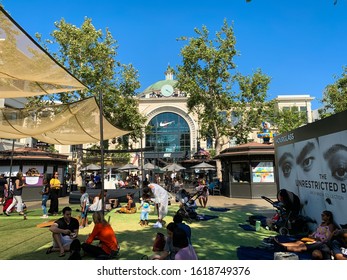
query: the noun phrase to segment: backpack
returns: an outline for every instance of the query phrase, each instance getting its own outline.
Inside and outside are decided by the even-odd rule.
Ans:
[[[166,242],[165,237],[163,233],[158,232],[154,241],[153,247],[153,251],[155,252],[162,251],[164,250],[165,244]]]

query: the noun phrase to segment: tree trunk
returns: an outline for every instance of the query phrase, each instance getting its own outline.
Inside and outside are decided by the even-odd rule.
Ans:
[[[220,159],[216,159],[216,168],[217,176],[219,179],[221,183],[223,179],[222,176],[222,170],[221,161]],[[220,141],[218,140],[216,140],[215,144],[215,148],[216,156],[218,156],[219,155],[221,151],[221,146],[222,148]]]

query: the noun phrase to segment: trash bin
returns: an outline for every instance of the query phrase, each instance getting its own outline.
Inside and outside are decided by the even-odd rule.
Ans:
[[[64,185],[60,188],[59,197],[65,197],[67,194],[67,190],[66,192],[67,188],[67,185]]]
[[[77,184],[71,184],[71,191],[77,191],[77,189],[78,191]]]

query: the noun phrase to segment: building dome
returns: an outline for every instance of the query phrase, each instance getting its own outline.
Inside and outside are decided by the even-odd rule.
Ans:
[[[160,80],[149,86],[137,97],[142,98],[149,98],[168,97],[186,97],[185,93],[180,92],[178,88],[177,87],[178,81],[173,79],[174,70],[169,66],[165,72],[165,80]]]
[[[170,85],[174,88],[176,89],[176,87],[175,87],[178,81],[173,79],[171,80],[166,79],[164,80],[160,80],[146,88],[143,92],[144,94],[153,92],[160,91],[163,86],[166,85]]]

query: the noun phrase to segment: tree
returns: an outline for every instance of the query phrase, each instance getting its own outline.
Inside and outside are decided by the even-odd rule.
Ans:
[[[96,30],[92,23],[91,19],[85,18],[80,28],[68,23],[63,19],[55,23],[56,29],[51,34],[53,40],[45,40],[44,46],[47,50],[50,47],[57,52],[51,52],[54,58],[88,87],[86,90],[73,92],[63,93],[46,96],[32,97],[28,106],[43,106],[47,102],[52,102],[59,101],[63,103],[68,103],[93,96],[99,101],[99,95],[103,94],[103,114],[112,124],[122,129],[134,131],[130,136],[136,139],[145,120],[138,110],[138,104],[135,98],[135,90],[140,87],[138,80],[138,73],[131,64],[125,65],[116,60],[117,51],[118,47],[117,42],[113,38],[110,31],[106,29],[105,36],[101,30]],[[35,35],[42,44],[41,34]]]
[[[280,134],[297,128],[303,125],[307,124],[307,112],[301,112],[297,106],[293,106],[288,109],[284,109],[280,110],[277,105],[276,100],[273,100],[268,102],[265,106],[266,109],[263,110],[263,120],[269,121],[276,132]]]
[[[324,90],[322,102],[323,102],[324,106],[323,108],[319,110],[320,118],[324,118],[331,115],[335,113],[341,112],[347,109],[347,97],[346,99],[347,91],[347,67],[343,67],[343,72],[341,77],[335,76],[336,81],[332,84],[328,85]]]
[[[198,37],[182,37],[179,39],[189,43],[181,49],[181,55],[183,58],[183,64],[178,66],[177,85],[180,90],[188,93],[187,104],[188,110],[196,114],[200,125],[200,136],[205,139],[210,137],[214,139],[216,155],[219,155],[222,147],[231,136],[238,136],[236,129],[232,130],[232,119],[230,115],[234,105],[238,107],[241,103],[245,108],[247,102],[251,102],[248,106],[248,120],[243,122],[240,121],[239,126],[243,123],[245,127],[253,123],[251,120],[252,111],[251,106],[261,103],[265,95],[269,78],[265,76],[258,70],[253,77],[243,77],[240,73],[232,77],[231,70],[236,68],[233,59],[237,52],[235,48],[236,42],[232,26],[231,28],[225,19],[221,30],[217,32],[214,39],[209,39],[209,32],[206,26],[203,26],[201,30],[196,27],[194,30]],[[233,96],[231,91],[232,85],[236,80],[239,84],[242,93]],[[218,176],[220,177],[221,168],[220,161],[217,159],[217,168]],[[245,117],[247,114],[237,110],[237,114],[241,117]]]
[[[138,73],[131,64],[125,65],[116,60],[117,51],[118,47],[117,42],[113,38],[110,31],[106,29],[105,36],[101,30],[96,30],[92,23],[92,19],[86,18],[80,28],[68,23],[63,19],[54,24],[58,28],[51,33],[53,40],[46,40],[46,49],[49,44],[53,48],[57,48],[57,52],[52,52],[52,55],[67,69],[87,86],[87,90],[70,93],[68,92],[48,96],[40,96],[31,99],[31,104],[41,105],[43,100],[47,102],[59,101],[66,103],[72,102],[92,96],[96,97],[99,102],[99,94],[103,93],[103,112],[106,118],[114,125],[126,130],[139,130],[145,120],[138,111],[138,105],[136,99],[134,99],[136,89],[140,87],[138,79]],[[41,41],[41,35],[37,34],[38,39]],[[134,133],[131,137],[137,137]]]
[[[235,75],[234,79],[238,84],[240,90],[239,93],[233,96],[233,106],[232,111],[234,120],[236,119],[232,130],[230,136],[235,139],[237,144],[244,144],[249,142],[249,135],[255,127],[256,129],[262,121],[261,117],[263,114],[268,87],[271,78],[262,73],[259,68],[252,76],[244,76],[239,73]]]

